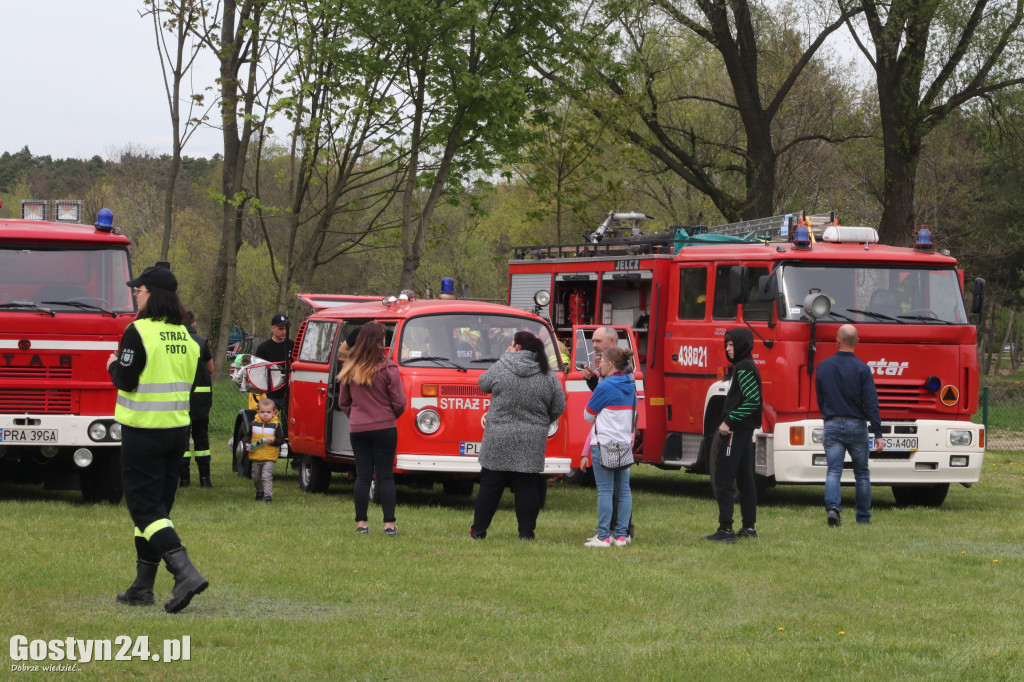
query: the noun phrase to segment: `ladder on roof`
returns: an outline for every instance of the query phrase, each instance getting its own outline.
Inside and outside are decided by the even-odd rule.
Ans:
[[[813,232],[821,233],[826,227],[835,224],[835,216],[834,212],[811,215],[802,212],[783,214],[764,218],[754,219],[721,225],[707,228],[705,233],[729,236],[742,237],[753,235],[758,238],[771,238],[790,235],[802,219]]]

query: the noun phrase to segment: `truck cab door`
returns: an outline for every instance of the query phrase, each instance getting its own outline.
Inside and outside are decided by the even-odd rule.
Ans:
[[[289,384],[289,421],[288,436],[291,452],[319,456],[325,456],[325,440],[327,416],[333,407],[329,395],[329,388],[333,380],[331,373],[335,370],[334,361],[336,351],[339,323],[335,320],[314,320],[306,321],[300,330],[301,344],[291,366],[291,374]]]

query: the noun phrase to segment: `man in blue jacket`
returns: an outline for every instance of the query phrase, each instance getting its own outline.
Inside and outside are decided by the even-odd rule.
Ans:
[[[823,442],[828,466],[825,489],[825,502],[828,525],[834,527],[841,525],[841,479],[846,452],[850,453],[855,479],[856,520],[860,524],[870,524],[871,493],[867,421],[875,438],[874,452],[881,452],[884,447],[876,389],[871,372],[865,363],[853,354],[859,336],[854,325],[846,324],[840,327],[837,334],[838,352],[818,365],[815,381],[818,405],[824,422]]]
[[[756,538],[756,493],[754,475],[754,458],[753,431],[761,427],[762,415],[761,375],[751,355],[753,347],[753,335],[749,329],[742,327],[729,330],[724,337],[726,354],[733,366],[733,374],[723,409],[722,423],[719,427],[720,442],[715,472],[715,492],[719,508],[719,527],[714,534],[706,536],[707,540],[734,544],[738,538]],[[734,485],[739,487],[743,527],[738,533],[733,531]]]

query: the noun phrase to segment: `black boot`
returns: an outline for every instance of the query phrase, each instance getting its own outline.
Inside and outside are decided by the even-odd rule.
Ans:
[[[199,456],[195,458],[199,474],[200,484],[202,488],[213,488],[210,473],[210,457],[208,456]]]
[[[179,488],[186,488],[190,486],[190,458],[183,458],[181,462],[179,471],[180,475],[179,482]]]
[[[138,559],[137,564],[137,575],[133,584],[124,592],[118,594],[116,598],[117,603],[131,605],[154,605],[154,595],[153,588],[159,563],[154,563]]]
[[[194,596],[201,593],[208,587],[209,583],[198,571],[189,559],[185,547],[181,546],[167,552],[164,556],[167,569],[174,577],[175,582],[172,591],[172,598],[165,603],[165,610],[169,613],[176,613],[187,607]]]

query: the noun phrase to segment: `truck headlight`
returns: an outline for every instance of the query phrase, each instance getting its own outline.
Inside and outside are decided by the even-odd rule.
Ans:
[[[439,429],[441,422],[439,414],[433,410],[429,409],[423,409],[416,415],[415,422],[417,427],[423,434],[432,434]]]
[[[954,455],[950,457],[949,467],[969,467],[969,456],[965,455]]]
[[[973,438],[972,431],[961,429],[953,429],[949,431],[949,440],[951,445],[956,446],[970,446]]]
[[[91,439],[95,441],[102,441],[107,435],[107,426],[103,423],[98,421],[90,424],[88,428],[88,434]]]
[[[823,427],[812,428],[811,439],[812,443],[819,444],[823,442]]]
[[[93,461],[93,453],[89,450],[85,448],[79,448],[73,452],[73,463],[80,468],[85,468],[91,465]]]
[[[547,437],[549,438],[556,434],[559,428],[558,420],[550,422],[549,428],[547,433]]]
[[[122,432],[121,423],[115,422],[111,424],[109,431],[111,439],[118,441],[122,440]]]

